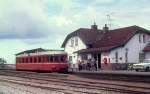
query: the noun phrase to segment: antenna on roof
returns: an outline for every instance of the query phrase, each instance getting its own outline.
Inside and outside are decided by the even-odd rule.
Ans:
[[[110,13],[106,15],[107,19],[107,24],[110,29],[111,29],[112,25],[112,21],[111,14],[113,13]]]
[[[94,20],[94,25],[96,25],[96,22]]]
[[[110,14],[105,15],[107,16],[107,24],[110,29],[111,27],[111,18]]]

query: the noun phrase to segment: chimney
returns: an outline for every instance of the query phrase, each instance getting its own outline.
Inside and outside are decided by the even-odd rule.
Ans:
[[[94,25],[91,25],[91,29],[96,30],[98,29],[98,27],[94,21]]]
[[[106,23],[104,28],[103,26],[103,32],[105,33],[109,31],[109,26],[108,28]]]

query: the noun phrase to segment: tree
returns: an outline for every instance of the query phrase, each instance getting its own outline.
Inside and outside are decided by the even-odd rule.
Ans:
[[[0,69],[4,69],[5,68],[5,64],[8,62],[2,58],[0,58]]]

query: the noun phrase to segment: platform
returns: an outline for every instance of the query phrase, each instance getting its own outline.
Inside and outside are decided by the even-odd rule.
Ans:
[[[87,73],[92,74],[116,74],[120,75],[118,74],[125,75],[139,75],[140,76],[141,75],[146,76],[150,76],[150,72],[146,72],[140,71],[138,72],[134,70],[105,70],[93,71],[89,71],[84,70],[80,71],[72,72],[74,73],[82,73],[89,74]]]
[[[129,81],[134,82],[141,82],[150,83],[150,72],[139,72],[128,70],[118,70],[114,71],[104,70],[101,70],[97,71],[79,71],[73,72],[73,74],[84,78],[96,79],[100,79],[113,80]]]

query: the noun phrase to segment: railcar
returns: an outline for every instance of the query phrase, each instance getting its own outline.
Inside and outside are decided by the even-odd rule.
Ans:
[[[45,51],[39,52],[29,53],[25,53],[17,54],[16,57],[16,70],[32,71],[36,71],[51,72],[67,72],[68,70],[67,58],[67,54],[65,52],[56,50],[54,51]]]

